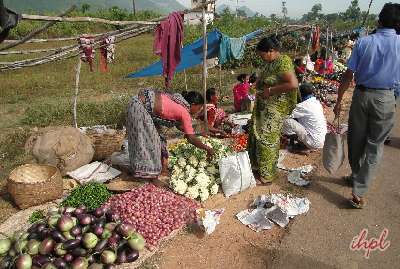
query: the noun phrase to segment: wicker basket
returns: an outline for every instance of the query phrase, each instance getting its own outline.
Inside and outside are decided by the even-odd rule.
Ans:
[[[60,172],[57,167],[46,165],[27,164],[18,167],[11,172],[8,179],[7,186],[8,191],[11,195],[15,203],[21,210],[35,205],[39,205],[49,201],[55,200],[61,198],[63,193],[63,181]]]
[[[92,130],[87,131],[86,134],[91,140],[94,146],[95,151],[94,155],[93,160],[97,161],[106,159],[106,158],[111,156],[115,152],[120,151],[126,132],[125,130],[115,130],[109,129],[105,132],[101,133],[97,133]]]

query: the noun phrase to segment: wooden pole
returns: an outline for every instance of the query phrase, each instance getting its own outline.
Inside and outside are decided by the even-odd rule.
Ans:
[[[204,107],[204,116],[205,128],[205,132],[208,133],[208,126],[207,107],[207,101],[206,97],[207,85],[207,49],[208,51],[207,44],[207,27],[206,10],[207,6],[203,6],[202,10],[203,30],[203,74],[202,78],[203,84]]]
[[[79,90],[79,86],[80,76],[81,66],[82,62],[80,57],[78,55],[78,63],[76,68],[75,83],[75,92],[73,104],[73,123],[75,128],[78,128],[77,119],[77,101]]]
[[[136,9],[135,0],[132,0],[133,8],[133,15],[136,16]]]
[[[186,70],[185,68],[184,70],[184,76],[185,86],[185,90],[188,91],[187,77]]]
[[[223,65],[219,64],[219,90],[221,93],[222,89],[222,66]]]

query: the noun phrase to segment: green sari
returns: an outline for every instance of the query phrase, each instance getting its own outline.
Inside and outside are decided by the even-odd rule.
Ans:
[[[255,107],[253,111],[252,120],[248,144],[248,150],[253,168],[258,168],[262,181],[266,183],[274,180],[277,175],[277,164],[279,156],[280,142],[281,132],[284,118],[287,118],[294,108],[297,101],[297,92],[294,88],[293,91],[279,95],[273,96],[267,99],[257,97]],[[280,76],[285,73],[294,72],[294,68],[291,58],[285,55],[281,55],[274,62],[266,63],[261,71],[260,79],[257,85],[257,94],[262,94],[266,85],[273,86],[280,83]]]

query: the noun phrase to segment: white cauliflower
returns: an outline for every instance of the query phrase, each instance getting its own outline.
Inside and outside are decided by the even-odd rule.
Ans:
[[[197,159],[193,154],[191,157],[190,155],[189,162],[190,163],[192,167],[197,167],[198,163],[199,163]]]
[[[205,168],[207,166],[207,162],[203,160],[199,162],[198,167],[199,168]]]
[[[182,168],[184,168],[186,165],[186,160],[182,157],[178,159],[178,165]]]
[[[219,187],[217,184],[216,184],[212,185],[212,186],[210,190],[211,195],[214,195],[218,193]]]
[[[200,188],[207,187],[210,183],[210,178],[204,173],[199,173],[195,178],[195,180],[197,184]]]
[[[186,192],[185,195],[187,197],[193,199],[197,199],[199,196],[199,191],[197,186],[191,186],[193,187],[188,187]]]
[[[187,184],[183,181],[182,180],[178,180],[174,182],[174,187],[175,187],[174,189],[177,193],[182,195],[185,194],[188,188]]]
[[[216,166],[208,166],[207,169],[206,169],[209,174],[214,175],[218,174],[219,171],[217,171],[219,170],[214,167]]]
[[[200,199],[202,202],[206,201],[209,197],[209,193],[207,189],[208,188],[204,188],[200,190]]]

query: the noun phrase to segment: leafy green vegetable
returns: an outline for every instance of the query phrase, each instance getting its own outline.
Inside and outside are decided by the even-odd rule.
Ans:
[[[34,211],[31,215],[28,220],[28,222],[32,224],[44,219],[45,217],[43,210],[36,210],[38,211]]]
[[[93,210],[101,206],[110,198],[111,194],[107,189],[105,185],[98,183],[89,183],[85,185],[80,186],[72,190],[71,194],[63,201],[61,205],[64,206],[78,207],[82,205],[86,206],[89,210]]]

